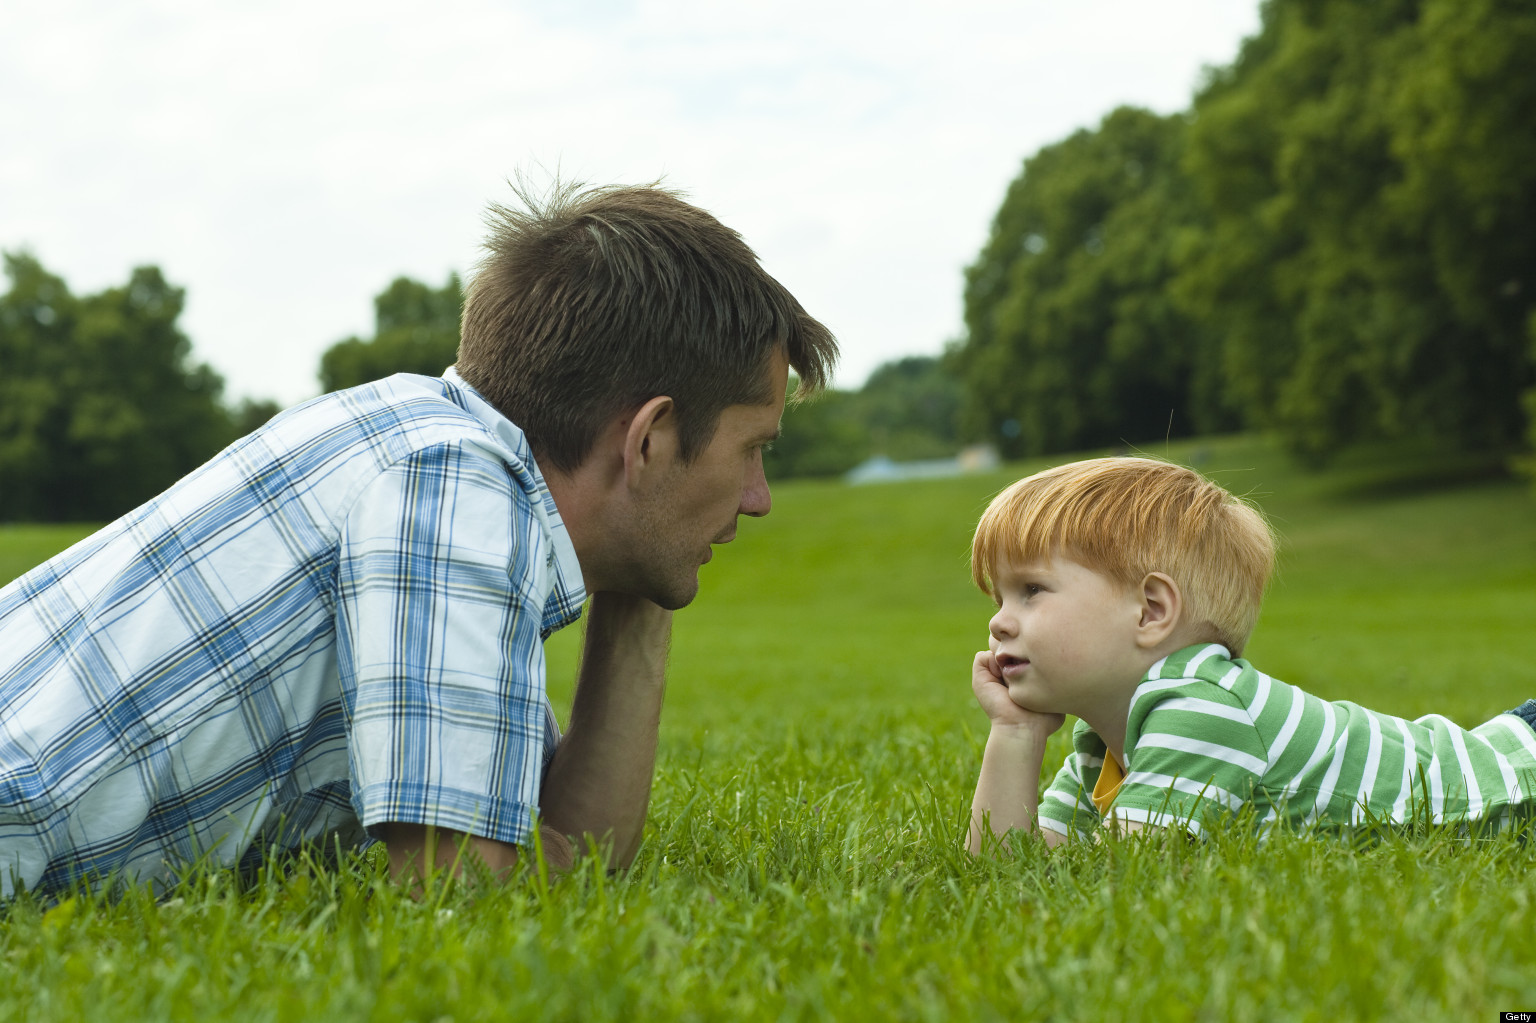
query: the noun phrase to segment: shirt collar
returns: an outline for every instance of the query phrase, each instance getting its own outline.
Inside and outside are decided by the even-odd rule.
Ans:
[[[516,467],[522,469],[529,477],[535,512],[546,527],[552,546],[551,566],[555,584],[543,610],[541,631],[545,637],[579,619],[586,596],[582,572],[575,548],[523,431],[503,415],[461,377],[453,365],[442,373],[442,379],[454,390],[457,401],[495,434],[514,457]]]

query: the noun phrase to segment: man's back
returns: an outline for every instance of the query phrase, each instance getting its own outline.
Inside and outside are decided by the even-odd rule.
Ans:
[[[556,569],[558,520],[520,433],[456,380],[401,376],[302,405],[234,445],[164,494],[0,590],[0,871],[0,885],[54,888],[85,872],[164,876],[181,863],[207,856],[225,864],[336,830],[356,840],[365,801],[352,791],[353,778],[379,786],[368,801],[397,811],[403,799],[467,803],[458,816],[471,821],[500,799],[505,813],[525,816],[537,800],[538,754],[548,755],[556,739],[543,697],[541,635],[576,617],[582,596],[572,554]],[[419,772],[431,795],[399,793],[397,760],[426,757],[454,736],[454,723],[418,707],[423,695],[400,691],[402,676],[442,687],[445,670],[461,704],[495,703],[515,681],[522,710],[510,728],[534,732],[533,759],[469,779]],[[445,660],[441,644],[448,604],[480,607],[481,623],[520,652],[511,665],[505,650]],[[479,537],[448,521],[446,507],[471,510],[483,502]],[[409,604],[413,620],[393,621],[410,590],[441,595]],[[349,733],[373,737],[349,752]]]

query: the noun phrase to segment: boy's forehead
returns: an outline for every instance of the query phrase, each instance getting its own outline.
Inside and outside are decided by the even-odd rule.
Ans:
[[[1031,555],[1000,555],[993,572],[994,588],[997,580],[1005,578],[1014,579],[1034,577],[1043,578],[1084,573],[1098,578],[1111,585],[1119,585],[1124,582],[1113,573],[1089,564],[1083,559],[1073,556],[1072,552],[1057,550]]]
[[[1035,554],[1018,554],[1005,552],[998,557],[994,570],[996,575],[1016,575],[1036,573],[1046,573],[1058,569],[1065,562],[1074,561],[1068,556],[1064,556],[1057,550]]]

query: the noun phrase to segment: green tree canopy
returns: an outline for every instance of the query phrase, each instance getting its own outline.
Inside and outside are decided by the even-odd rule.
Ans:
[[[765,469],[770,479],[804,476],[835,476],[847,471],[874,454],[886,455],[899,462],[950,456],[960,447],[958,421],[963,388],[944,360],[933,356],[909,356],[882,364],[873,371],[860,391],[830,390],[804,403],[792,403],[785,409],[781,437],[765,455]]]
[[[79,298],[29,254],[7,254],[3,261],[11,288],[0,300],[0,519],[72,520],[112,518],[164,489],[239,435],[238,425],[220,402],[222,379],[208,367],[191,361],[191,344],[176,324],[184,304],[184,291],[169,284],[156,267],[135,268],[127,284]]]
[[[1262,29],[1196,98],[1186,166],[1209,208],[1209,218],[1193,238],[1177,286],[1186,308],[1222,337],[1222,375],[1257,424],[1278,428],[1298,452],[1315,459],[1356,438],[1426,433],[1468,445],[1509,445],[1524,421],[1519,394],[1533,382],[1525,328],[1536,298],[1536,65],[1536,7],[1506,0],[1272,0],[1264,5]]]
[[[462,294],[459,277],[453,273],[440,289],[400,276],[375,298],[375,334],[371,339],[348,338],[331,346],[322,356],[319,372],[321,387],[327,392],[366,383],[403,371],[436,376],[455,361],[458,349]]]
[[[844,390],[828,389],[810,400],[790,404],[783,414],[781,435],[764,454],[764,470],[770,480],[798,477],[822,477],[839,475],[863,461],[871,452],[870,430],[862,417],[858,393]],[[793,380],[789,391],[795,390]]]
[[[1274,429],[1302,456],[1318,460],[1354,440],[1419,434],[1468,446],[1508,448],[1525,432],[1536,445],[1536,244],[1536,8],[1524,0],[1266,0],[1260,29],[1230,66],[1212,71],[1187,114],[1163,118],[1127,108],[1031,157],[1003,200],[990,239],[966,277],[966,336],[950,356],[965,383],[964,427],[973,436],[1001,436],[1008,453],[1041,452],[1245,424]]]
[[[940,358],[931,356],[909,356],[882,364],[872,372],[859,393],[861,417],[868,427],[872,449],[899,461],[948,456],[959,446],[959,416],[963,394],[962,384]]]
[[[1006,194],[986,246],[965,275],[965,338],[950,354],[965,387],[964,428],[969,435],[997,441],[1006,455],[1033,454],[1216,429],[1234,422],[1220,391],[1212,334],[1173,303],[1169,290],[1179,250],[1203,213],[1181,164],[1186,126],[1183,116],[1162,117],[1140,109],[1121,108],[1108,115],[1097,129],[1080,131],[1030,157]]]

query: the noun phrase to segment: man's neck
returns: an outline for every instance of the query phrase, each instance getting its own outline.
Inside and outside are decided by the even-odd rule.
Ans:
[[[586,591],[590,594],[606,589],[600,566],[605,563],[600,545],[604,531],[601,527],[607,502],[607,490],[587,463],[570,473],[551,467],[546,469],[541,466],[543,477],[581,565]]]

